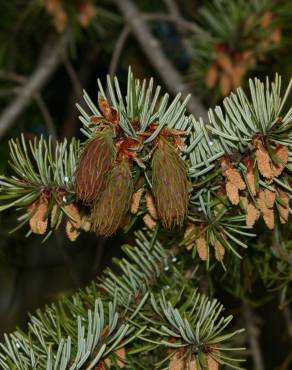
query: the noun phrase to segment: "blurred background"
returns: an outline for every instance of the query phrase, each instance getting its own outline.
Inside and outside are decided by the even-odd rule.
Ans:
[[[82,104],[83,88],[96,102],[97,94],[97,78],[104,82],[107,74],[118,76],[122,86],[126,84],[128,66],[132,66],[135,76],[141,78],[154,77],[156,83],[162,85],[163,89],[173,95],[179,92],[193,94],[187,109],[197,117],[207,118],[207,109],[220,103],[222,99],[238,86],[247,87],[249,77],[274,77],[276,72],[281,73],[285,86],[291,76],[292,54],[292,0],[201,0],[9,0],[0,0],[0,173],[10,171],[7,164],[9,156],[8,140],[23,132],[26,138],[42,135],[60,140],[75,137],[82,139],[75,102]],[[120,254],[119,246],[125,241],[131,241],[130,236],[118,235],[104,241],[91,234],[82,234],[74,244],[68,241],[64,232],[59,231],[43,244],[36,234],[25,239],[25,230],[9,233],[16,226],[17,216],[14,210],[0,213],[0,338],[6,332],[11,332],[16,325],[25,327],[29,312],[47,303],[84,286],[99,275],[103,268],[109,264],[112,257]],[[265,363],[263,368],[258,364],[257,369],[288,369],[292,362],[292,323],[289,311],[283,316],[277,309],[277,301],[273,292],[269,292],[259,283],[255,283],[256,311],[251,330],[256,330],[255,336],[260,338],[260,347]],[[221,295],[224,303],[236,308],[236,297],[223,289]],[[289,329],[283,335],[283,326]]]

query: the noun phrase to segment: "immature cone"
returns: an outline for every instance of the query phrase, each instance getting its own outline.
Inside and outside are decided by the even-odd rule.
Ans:
[[[108,174],[105,188],[98,199],[94,204],[93,210],[91,215],[92,221],[92,230],[96,232],[99,235],[107,237],[113,234],[121,225],[125,216],[130,209],[133,187],[131,170],[128,162],[122,161],[114,166],[114,167]]]
[[[105,129],[102,131],[98,132],[94,139],[90,140],[83,150],[77,167],[75,189],[77,197],[87,203],[93,202],[100,194],[104,187],[108,171],[112,168],[115,155],[115,150],[113,142],[112,133],[111,129]]]
[[[154,152],[152,162],[152,189],[156,204],[157,213],[165,228],[170,229],[175,226],[181,227],[183,224],[187,213],[188,193],[188,182],[186,166],[184,162],[172,145],[162,138],[160,138],[155,151]]]

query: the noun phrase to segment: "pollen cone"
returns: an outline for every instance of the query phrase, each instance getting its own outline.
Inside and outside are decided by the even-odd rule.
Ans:
[[[112,131],[109,129],[105,129],[99,132],[84,148],[77,167],[75,189],[77,198],[82,200],[86,203],[90,203],[98,197],[104,187],[107,173],[112,167],[115,155],[115,150],[112,137]]]
[[[98,200],[95,202],[92,213],[92,229],[99,235],[106,237],[112,235],[122,224],[123,220],[130,208],[133,189],[132,176],[130,167],[127,161],[123,161],[116,165],[108,174],[105,187]]]
[[[181,227],[183,224],[187,213],[188,193],[188,181],[185,163],[176,151],[175,148],[164,139],[160,138],[156,149],[153,155],[152,164],[152,178],[153,194],[155,199],[158,216],[161,220],[164,227],[170,229],[175,226]]]

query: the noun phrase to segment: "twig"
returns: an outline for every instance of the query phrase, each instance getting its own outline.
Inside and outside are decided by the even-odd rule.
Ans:
[[[127,22],[145,54],[164,82],[169,91],[173,94],[181,92],[184,97],[190,93],[189,88],[184,82],[181,76],[163,52],[157,39],[153,35],[141,13],[131,0],[114,0],[116,5],[124,16],[126,22]],[[207,116],[207,113],[201,102],[191,95],[188,104],[188,110],[197,117],[200,116],[205,120]]]
[[[77,73],[76,73],[74,68],[66,53],[63,53],[62,58],[64,65],[72,84],[75,92],[76,97],[78,100],[82,98],[82,86],[78,77]]]
[[[130,33],[130,28],[127,24],[123,29],[116,43],[115,47],[111,60],[109,70],[109,75],[113,78],[116,74],[118,63],[119,60],[126,41]]]
[[[259,330],[256,325],[255,321],[255,317],[253,312],[250,307],[246,301],[244,301],[243,306],[243,314],[248,338],[249,346],[252,355],[254,367],[255,370],[263,370],[265,369],[259,341],[258,339],[259,335]]]
[[[163,0],[170,14],[178,18],[180,18],[180,12],[178,7],[175,1],[176,0]],[[182,29],[179,25],[178,28],[181,33],[182,31]]]
[[[61,59],[61,54],[66,47],[70,35],[66,34],[58,40],[54,46],[50,48],[50,53],[42,59],[33,74],[28,78],[26,83],[23,85],[15,98],[9,106],[5,108],[0,117],[0,138],[4,136],[7,131],[9,130],[26,107],[30,104],[31,100],[35,98],[35,94],[43,87],[60,63]],[[47,50],[47,45],[45,47]]]
[[[160,13],[152,13],[150,14],[143,14],[142,17],[147,21],[154,21],[158,20],[162,21],[171,22],[176,24],[185,30],[194,33],[204,32],[192,22],[187,21],[182,18],[175,15],[171,15]],[[125,25],[117,41],[115,47],[110,64],[109,70],[109,74],[112,78],[116,75],[118,64],[122,51],[131,31],[129,25]]]

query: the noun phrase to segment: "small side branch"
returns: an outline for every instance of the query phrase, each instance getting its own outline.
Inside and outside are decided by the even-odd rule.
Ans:
[[[247,302],[243,302],[243,314],[245,322],[246,330],[249,344],[249,348],[251,352],[252,357],[255,370],[263,370],[265,369],[259,341],[258,339],[259,335],[259,330],[257,327],[255,320],[255,316],[251,308],[250,307]]]
[[[0,117],[0,138],[3,137],[12,126],[23,111],[30,103],[45,84],[59,65],[62,59],[62,53],[66,48],[68,41],[69,35],[65,34],[48,52],[46,44],[45,50],[47,50],[46,57],[43,57],[33,74],[28,78],[26,83],[20,88],[15,98],[10,105],[5,108]]]

